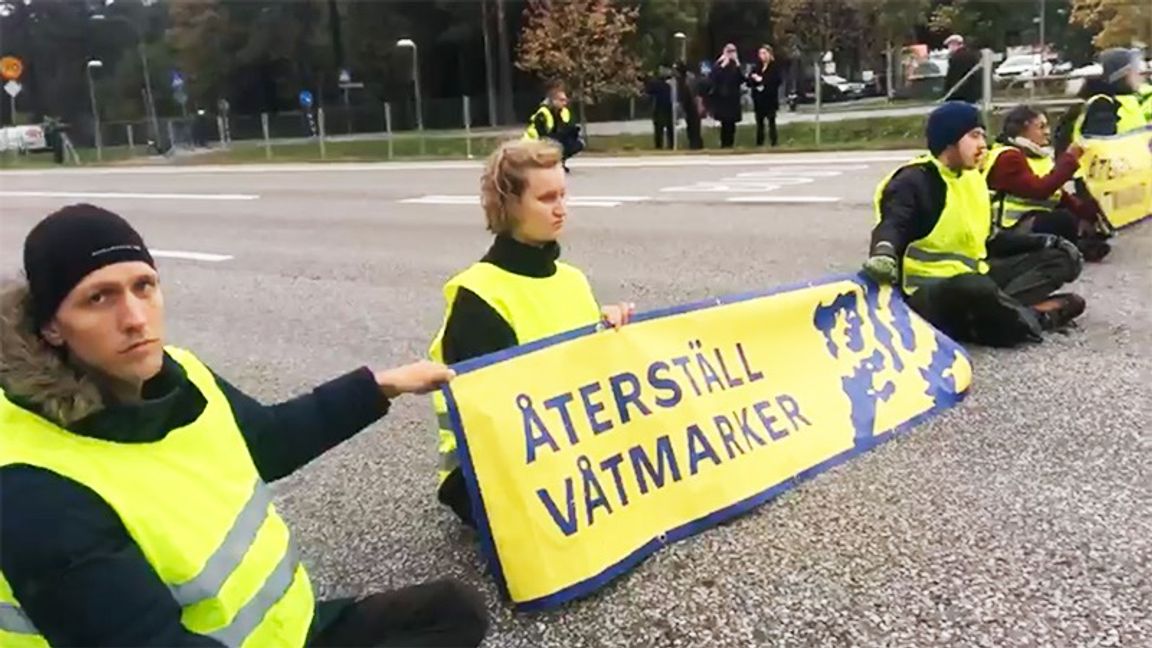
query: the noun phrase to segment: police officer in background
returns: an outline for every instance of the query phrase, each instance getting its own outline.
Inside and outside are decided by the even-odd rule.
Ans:
[[[991,240],[990,198],[979,165],[986,151],[985,131],[978,108],[965,102],[949,102],[932,111],[926,131],[929,153],[900,167],[881,182],[874,197],[878,223],[873,231],[869,258],[864,265],[865,272],[877,281],[899,285],[912,309],[953,339],[995,346],[1013,346],[1040,338],[1041,331],[1062,328],[1085,310],[1084,299],[1072,294],[1052,294],[1057,288],[1079,276],[1083,260],[1075,246],[1058,236],[1005,232]]]
[[[165,301],[153,260],[140,235],[119,216],[92,205],[72,205],[44,218],[27,236],[24,249],[25,280],[11,281],[0,294],[0,607],[0,646],[19,648],[55,646],[220,646],[478,645],[487,631],[487,614],[479,594],[454,581],[439,581],[357,598],[317,603],[290,530],[279,514],[266,483],[288,475],[383,416],[397,395],[428,393],[454,375],[441,364],[422,362],[376,372],[363,367],[290,401],[267,408],[216,375],[190,351],[165,346]]]
[[[584,142],[580,139],[580,127],[573,123],[568,97],[563,85],[557,83],[550,87],[546,98],[530,118],[523,139],[534,140],[545,138],[554,140],[560,145],[562,152],[562,165],[565,172],[569,171],[566,161],[584,149]]]

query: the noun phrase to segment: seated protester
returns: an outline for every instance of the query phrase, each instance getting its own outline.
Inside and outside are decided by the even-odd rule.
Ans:
[[[1076,244],[1088,261],[1098,261],[1108,254],[1111,246],[1093,231],[1100,216],[1094,202],[1080,200],[1061,188],[1075,176],[1083,150],[1078,144],[1073,144],[1054,162],[1051,156],[1048,119],[1043,111],[1027,105],[1019,105],[1006,114],[1002,132],[984,164],[986,178],[992,201],[992,216],[995,229],[1058,235]],[[1088,235],[1081,237],[1081,231],[1086,231]]]
[[[1076,295],[1051,293],[1080,274],[1082,260],[1075,246],[1058,236],[1005,232],[991,241],[990,202],[986,184],[978,169],[986,150],[985,133],[978,108],[963,102],[949,102],[934,110],[927,121],[928,154],[903,165],[882,181],[874,197],[878,223],[873,232],[869,257],[863,269],[877,281],[900,286],[911,308],[953,339],[993,346],[1012,346],[1041,339],[1041,331],[1062,328],[1083,312],[1086,302]]]
[[[481,197],[488,228],[496,236],[485,257],[448,281],[443,290],[446,308],[443,325],[431,345],[430,354],[437,362],[452,364],[603,321],[616,328],[630,320],[632,304],[599,307],[586,277],[579,269],[558,260],[560,249],[558,242],[567,220],[565,176],[560,167],[561,152],[550,143],[519,140],[505,143],[488,158],[481,182]],[[474,527],[471,505],[456,453],[456,442],[442,394],[436,393],[433,400],[439,427],[439,500],[452,509],[463,522]]]
[[[1,646],[218,646],[479,645],[487,629],[487,613],[479,593],[455,581],[440,581],[352,598],[316,602],[307,571],[299,559],[295,538],[277,510],[266,484],[287,476],[384,416],[392,399],[404,393],[428,393],[453,377],[450,369],[427,361],[377,372],[362,367],[288,402],[264,407],[220,377],[189,351],[165,346],[165,300],[152,258],[140,235],[121,217],[92,205],[72,205],[46,217],[29,232],[24,245],[24,280],[11,281],[0,294],[0,627]]]
[[[562,165],[565,172],[569,171],[566,161],[584,149],[584,143],[580,136],[580,127],[573,122],[567,95],[562,85],[556,84],[550,87],[547,97],[530,119],[522,139],[531,140],[550,139],[559,144],[562,152]]]
[[[1091,78],[1086,81],[1079,95],[1086,100],[1073,130],[1072,141],[1079,141],[1081,136],[1107,136],[1121,134],[1140,129],[1148,124],[1138,91],[1142,84],[1141,72],[1142,62],[1137,51],[1120,48],[1104,50],[1099,56],[1102,72],[1101,76]]]

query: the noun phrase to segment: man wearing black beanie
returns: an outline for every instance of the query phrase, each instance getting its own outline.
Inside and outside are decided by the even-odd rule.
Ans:
[[[27,236],[24,249],[25,281],[12,281],[0,293],[0,645],[308,646],[335,645],[478,645],[487,631],[487,611],[478,593],[454,581],[437,581],[356,599],[317,602],[291,533],[276,510],[266,483],[288,475],[385,415],[397,395],[427,393],[453,378],[450,369],[427,361],[376,372],[363,367],[293,400],[267,408],[216,375],[189,351],[164,345],[164,298],[153,260],[141,236],[121,216],[84,203],[63,208],[40,221]]]
[[[1051,294],[1078,276],[1084,262],[1077,248],[1058,236],[1003,232],[992,238],[990,197],[979,166],[987,150],[984,125],[978,109],[964,102],[947,102],[928,116],[926,135],[929,153],[903,165],[883,180],[874,197],[877,222],[872,235],[869,258],[864,265],[865,272],[877,281],[899,285],[912,308],[953,339],[995,346],[1012,346],[1041,339],[1041,331],[1062,328],[1083,312],[1086,303],[1077,294]]]

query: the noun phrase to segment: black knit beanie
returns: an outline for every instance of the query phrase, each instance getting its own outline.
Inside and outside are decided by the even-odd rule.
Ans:
[[[926,137],[929,150],[933,156],[937,156],[948,147],[956,143],[972,130],[984,126],[980,111],[973,105],[959,101],[950,101],[941,105],[930,114],[926,126]]]
[[[24,269],[30,288],[34,323],[36,331],[53,318],[60,305],[75,286],[89,274],[108,265],[123,262],[140,261],[154,267],[154,261],[138,232],[119,215],[91,204],[75,204],[63,208],[46,217],[32,229],[25,240],[24,253]]]

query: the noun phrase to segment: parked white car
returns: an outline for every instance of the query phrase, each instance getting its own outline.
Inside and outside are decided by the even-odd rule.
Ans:
[[[1037,54],[1030,55],[1017,55],[1009,57],[993,71],[994,78],[998,81],[1003,81],[1015,78],[1031,78],[1035,76],[1045,76],[1051,73],[1053,66],[1049,61],[1042,61],[1041,56]]]
[[[0,128],[0,151],[16,150],[26,152],[44,151],[49,149],[44,130],[40,125],[22,125],[18,126]]]

